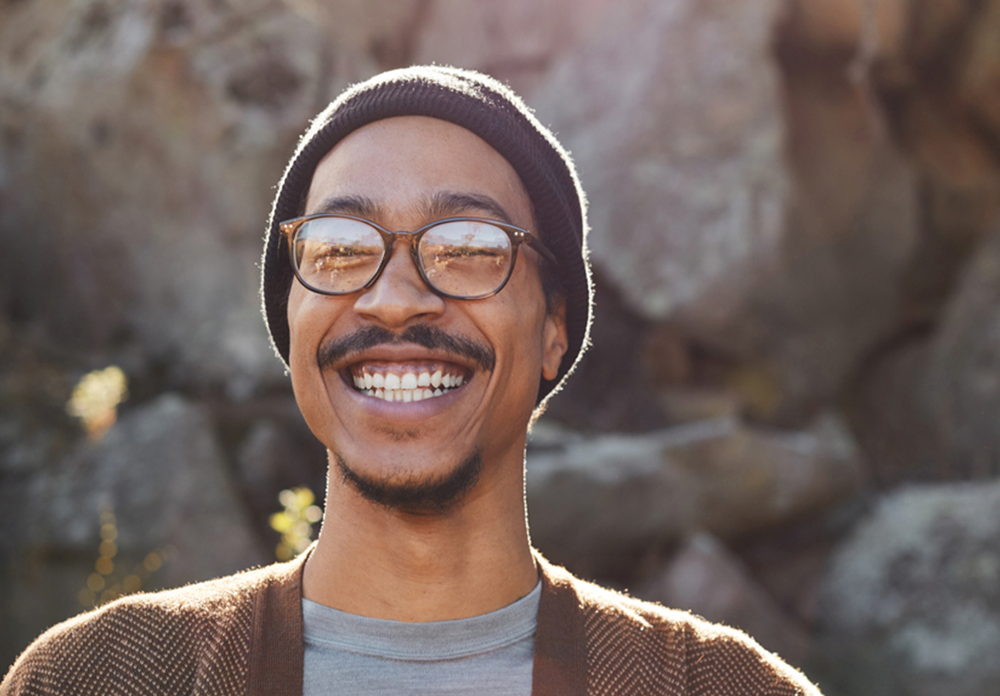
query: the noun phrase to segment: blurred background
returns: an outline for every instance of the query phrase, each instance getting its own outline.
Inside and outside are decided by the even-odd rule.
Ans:
[[[1000,199],[1000,0],[153,0],[9,0],[0,4],[0,666],[3,670],[40,631],[66,617],[126,592],[176,586],[292,555],[313,532],[326,458],[298,415],[287,378],[269,346],[259,312],[257,263],[273,189],[305,123],[342,89],[381,70],[432,61],[487,71],[519,91],[573,153],[590,200],[591,250],[598,286],[592,350],[536,428],[529,448],[528,498],[534,543],[553,560],[591,579],[743,628],[819,682],[826,694],[1000,694]]]

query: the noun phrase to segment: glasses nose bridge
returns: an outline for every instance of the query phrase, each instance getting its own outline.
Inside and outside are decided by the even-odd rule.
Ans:
[[[423,269],[422,269],[417,248],[418,241],[425,228],[418,229],[413,231],[393,231],[378,227],[377,228],[385,244],[385,258],[368,285],[368,287],[378,282],[391,261],[397,241],[402,241],[409,249],[409,255],[416,271],[421,280],[425,282]]]

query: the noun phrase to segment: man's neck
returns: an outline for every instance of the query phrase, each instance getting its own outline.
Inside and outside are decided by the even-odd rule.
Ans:
[[[507,605],[528,593],[537,584],[537,569],[530,549],[523,500],[523,476],[519,467],[505,475],[486,476],[457,508],[440,515],[412,515],[384,508],[365,500],[337,476],[330,476],[325,517],[319,541],[306,564],[303,591],[306,598],[347,612],[370,617],[415,622],[450,620],[488,613]]]

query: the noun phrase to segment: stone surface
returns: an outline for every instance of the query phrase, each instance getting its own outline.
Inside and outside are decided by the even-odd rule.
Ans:
[[[1000,311],[1000,229],[996,227],[966,268],[934,334],[910,341],[886,354],[861,375],[858,403],[853,419],[860,443],[869,455],[876,481],[884,487],[908,480],[984,479],[1000,475],[1000,433],[997,428],[997,415],[1000,411]]]
[[[883,58],[897,54],[901,50],[910,18],[909,13],[915,0],[791,0],[788,9],[788,30],[795,35],[796,41],[809,46],[812,50],[849,55],[854,54],[865,39],[865,33],[872,32],[876,37],[876,56]]]
[[[715,334],[714,343],[723,347],[733,342],[762,357],[762,361],[777,378],[785,402],[779,407],[785,417],[808,412],[835,396],[862,360],[900,331],[907,309],[904,282],[919,249],[920,233],[917,179],[910,165],[885,135],[879,113],[840,71],[818,74],[791,69],[786,73],[789,168],[796,185],[788,209],[780,262],[769,278],[747,289],[753,296],[749,313],[733,326],[734,331]]]
[[[234,400],[283,381],[282,370],[269,349],[259,311],[257,259],[274,185],[306,121],[346,84],[379,68],[347,41],[329,40],[322,25],[283,2],[223,3],[89,0],[71,4],[50,0],[0,7],[0,172],[0,254],[6,303],[16,318],[42,325],[52,343],[68,351],[110,356],[109,363],[125,353],[141,356],[137,370],[160,370],[173,388],[224,390]],[[347,3],[343,11],[368,15],[360,3]],[[380,35],[371,16],[367,38],[376,43]],[[365,43],[360,30],[351,41]]]
[[[996,143],[1000,140],[1000,3],[988,2],[983,4],[975,21],[971,23],[969,40],[959,78],[959,91],[963,101],[969,108],[979,127],[986,132],[991,142]]]
[[[917,177],[885,133],[878,108],[851,84],[841,64],[834,70],[807,69],[796,57],[783,54],[784,84],[773,48],[782,3],[628,2],[557,62],[550,76],[538,89],[537,112],[551,122],[576,158],[590,200],[593,258],[629,308],[647,321],[666,322],[692,343],[774,379],[779,400],[773,410],[758,417],[798,427],[839,391],[863,357],[896,331],[904,311],[903,278],[917,250],[918,228]]]
[[[627,578],[643,555],[703,529],[723,539],[737,539],[806,516],[818,514],[855,493],[861,484],[860,467],[850,438],[836,419],[825,419],[805,432],[776,432],[750,429],[729,418],[694,423],[649,434],[586,437],[538,427],[529,444],[527,492],[533,542],[552,559],[588,577]]]
[[[825,665],[836,693],[923,696],[946,694],[953,696],[994,693],[1000,681],[1000,665],[995,658],[1000,650],[1000,525],[996,512],[1000,503],[1000,484],[995,480],[988,485],[955,484],[906,488],[885,497],[834,553],[819,598],[820,639],[815,659]]]
[[[738,628],[746,632],[764,647],[796,666],[800,667],[809,647],[809,637],[805,628],[787,615],[777,603],[751,576],[742,562],[709,533],[698,533],[685,540],[676,554],[662,570],[634,590],[636,596],[672,607],[691,611],[709,620]]]
[[[532,94],[547,73],[553,60],[585,37],[606,14],[617,9],[609,0],[508,0],[502,3],[472,2],[465,0],[431,0],[426,6],[415,42],[414,63],[438,62],[484,71],[507,83],[532,104]]]
[[[718,322],[743,306],[738,292],[757,263],[770,257],[780,239],[788,181],[782,162],[783,125],[778,97],[779,79],[769,48],[773,22],[781,3],[769,0],[742,3],[635,0],[619,3],[587,40],[562,57],[539,89],[535,106],[541,119],[552,123],[563,142],[574,154],[590,201],[591,243],[594,259],[622,291],[628,303],[646,317],[660,319],[696,308],[704,323]]]
[[[925,372],[922,376],[919,406],[923,407],[937,426],[941,445],[938,455],[955,476],[980,478],[1000,475],[1000,431],[996,426],[1000,407],[1000,228],[999,226],[974,259],[944,316],[937,335],[931,347]]]
[[[82,442],[59,461],[51,462],[28,478],[5,475],[0,516],[6,537],[2,547],[4,596],[19,598],[5,607],[13,626],[6,641],[21,640],[21,648],[44,628],[81,610],[76,594],[84,587],[98,557],[102,510],[112,510],[117,520],[117,560],[127,564],[139,563],[150,552],[164,552],[170,560],[150,579],[150,587],[169,587],[230,573],[269,560],[253,530],[205,411],[170,393],[123,416],[99,443]]]

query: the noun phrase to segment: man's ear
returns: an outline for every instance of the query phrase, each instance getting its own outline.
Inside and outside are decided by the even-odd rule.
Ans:
[[[566,302],[564,296],[553,300],[545,318],[542,337],[542,375],[545,380],[551,381],[557,378],[562,359],[568,349],[568,338],[566,326]]]

